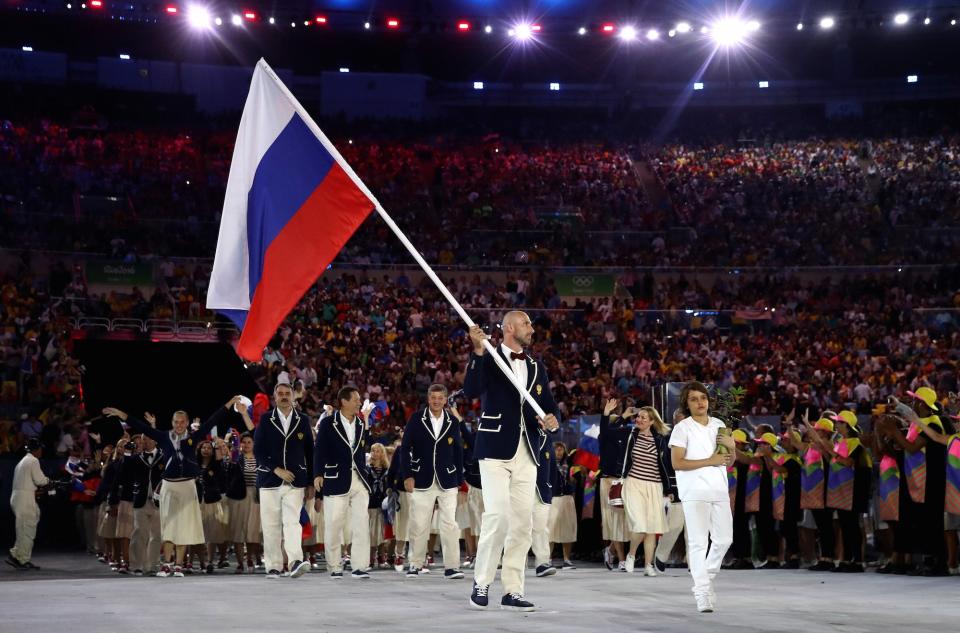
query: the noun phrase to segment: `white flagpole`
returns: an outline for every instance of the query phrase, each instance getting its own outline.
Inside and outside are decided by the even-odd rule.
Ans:
[[[262,57],[257,64],[275,83],[291,103],[304,122],[333,157],[352,181],[373,203],[378,214],[392,231],[462,319],[468,327],[474,327],[474,322],[399,227],[326,136],[305,109]],[[546,417],[546,413],[527,390],[525,385],[521,383],[513,371],[496,351],[490,341],[486,339],[483,342],[484,347],[507,377],[517,389],[520,394],[534,410],[540,418]]]

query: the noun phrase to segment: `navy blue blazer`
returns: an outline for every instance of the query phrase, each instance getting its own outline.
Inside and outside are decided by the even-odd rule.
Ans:
[[[545,434],[540,444],[538,455],[540,459],[537,468],[537,473],[536,484],[539,501],[544,504],[551,504],[554,495],[553,490],[554,472],[556,468],[555,454],[551,443]]]
[[[443,420],[438,437],[433,436],[433,427],[428,407],[424,408],[413,413],[405,428],[400,450],[402,462],[401,468],[406,477],[413,477],[415,489],[422,490],[430,489],[435,479],[442,489],[457,488],[464,480],[464,456],[459,424],[445,409],[442,413]]]
[[[478,488],[482,488],[482,485],[479,468],[479,462],[474,456],[474,447],[476,436],[476,432],[468,429],[466,422],[461,420],[459,424],[460,428],[461,437],[463,441],[464,457],[464,479],[471,487]]]
[[[226,428],[229,416],[239,416],[234,412],[226,410],[224,406],[219,406],[215,412],[205,421],[201,424],[200,428],[192,433],[188,431],[187,437],[180,441],[180,451],[176,449],[171,438],[172,431],[158,430],[136,417],[129,415],[126,422],[137,431],[154,439],[162,452],[166,461],[164,473],[164,479],[177,480],[196,478],[200,473],[196,452],[196,446],[207,437],[213,427]]]
[[[600,457],[600,467],[601,477],[620,477],[624,464],[626,444],[632,429],[631,425],[623,422],[622,418],[618,418],[615,422],[611,421],[609,416],[602,415],[600,421],[599,439]]]
[[[521,426],[525,431],[527,448],[536,465],[540,463],[542,452],[537,449],[546,434],[538,424],[534,410],[520,395],[513,383],[503,372],[489,353],[479,356],[472,353],[467,368],[464,384],[464,393],[467,398],[481,398],[482,412],[477,427],[477,435],[474,447],[474,458],[481,459],[511,460],[516,453],[521,437]],[[559,410],[550,389],[548,376],[542,362],[536,361],[527,356],[527,390],[546,413],[552,413],[559,418]],[[501,346],[496,345],[495,351],[509,366],[510,360],[502,353]]]
[[[148,463],[145,453],[138,454],[134,461],[136,468],[136,479],[134,485],[134,508],[142,508],[148,500],[152,502],[152,497],[162,481],[166,461],[161,450],[158,448],[152,464]]]
[[[337,410],[333,415],[329,415],[320,419],[314,450],[314,462],[316,466],[316,475],[324,478],[322,490],[317,492],[324,497],[345,495],[349,492],[352,481],[351,470],[355,467],[369,494],[371,490],[370,476],[365,460],[365,451],[367,444],[367,434],[359,418],[353,419],[355,443],[350,445],[343,425],[345,421]]]
[[[254,454],[257,461],[257,488],[278,488],[283,484],[283,480],[273,472],[277,466],[292,472],[294,476],[293,486],[299,488],[312,486],[314,476],[312,436],[309,416],[294,409],[289,427],[285,434],[279,412],[275,407],[261,415],[260,422],[254,433]]]

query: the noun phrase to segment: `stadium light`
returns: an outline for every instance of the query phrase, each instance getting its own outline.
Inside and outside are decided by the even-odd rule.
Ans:
[[[217,26],[222,26],[223,22],[222,18],[218,17],[216,17],[214,21],[214,24]]]
[[[910,15],[904,12],[899,12],[894,17],[894,24],[898,26],[903,26],[907,24],[910,20]]]
[[[268,18],[268,22],[270,25],[274,25],[276,21],[274,17],[273,18],[272,16]]]
[[[926,17],[923,22],[924,25],[929,25],[931,22],[931,18],[927,17]]]
[[[582,36],[586,35],[587,31],[588,30],[584,27],[580,27],[578,30],[578,34]]]
[[[695,82],[693,85],[693,90],[698,91],[700,91],[704,89],[704,83],[700,82]]]
[[[304,20],[303,24],[306,28],[307,27],[311,25],[311,21],[309,20]]]
[[[22,46],[22,51],[25,52],[33,52],[33,50],[34,50],[32,46]]]
[[[507,33],[519,41],[525,41],[530,40],[533,36],[532,25],[525,23],[519,23]]]
[[[560,90],[560,86],[559,82],[551,82],[549,85],[549,90],[552,91],[558,91]]]
[[[799,22],[796,26],[796,30],[798,31],[802,31],[804,28],[804,24],[801,22]]]
[[[820,19],[819,25],[821,29],[826,30],[832,29],[835,25],[835,19],[831,16],[825,16]]]
[[[319,15],[315,17],[315,23],[322,25],[326,25],[328,22],[328,18],[323,15]]]
[[[484,88],[484,83],[481,81],[477,81],[473,82],[473,89],[476,90],[483,90]]]
[[[759,81],[757,86],[761,89],[764,89],[769,88],[769,82],[767,81]]]
[[[248,21],[256,21],[257,17],[257,14],[253,11],[249,10],[245,10],[243,13],[243,18]]]
[[[178,7],[174,5],[167,5],[165,8],[165,13],[169,15],[177,15],[179,11]]]
[[[671,38],[675,37],[677,33],[678,32],[674,29],[672,29],[668,31],[668,36]]]
[[[102,0],[91,0],[90,5],[91,8],[98,9],[103,8],[104,5]]]
[[[746,25],[747,29],[752,32],[756,32],[760,30],[761,26],[760,22],[756,20],[750,20]]]
[[[957,22],[957,20],[955,19],[951,19],[950,24],[952,26],[956,26]]]
[[[347,67],[340,67],[339,70],[340,73],[349,73],[350,71],[351,70]]]
[[[631,42],[637,39],[637,33],[636,28],[630,25],[628,25],[621,28],[618,37],[622,40],[626,42]]]
[[[457,30],[460,32],[469,32],[471,29],[471,25],[469,21],[462,20],[457,23]]]
[[[746,39],[748,26],[736,17],[722,19],[714,24],[711,30],[715,41],[722,46],[729,47],[740,44]]]
[[[363,23],[365,24],[363,25],[365,30],[369,30],[371,27],[371,25],[369,21]]]
[[[242,18],[239,14],[234,14],[231,18],[231,23],[235,26],[241,26],[242,24]]]
[[[651,29],[647,32],[646,36],[648,40],[653,41],[658,40],[660,35],[658,31],[655,29]]]
[[[72,9],[72,4],[67,2],[66,7],[68,10]]]
[[[400,23],[399,19],[395,18],[388,18],[386,22],[387,28],[392,29],[400,29]]]
[[[488,34],[492,33],[493,29],[494,28],[490,25],[486,25],[484,28],[484,33]]]
[[[907,78],[907,83],[918,83],[918,76],[916,75],[908,75]]]
[[[688,22],[683,21],[676,23],[675,30],[676,32],[682,34],[689,33],[692,29],[691,25]]]
[[[606,34],[611,34],[615,32],[616,28],[613,23],[604,23],[601,27],[601,31]]]
[[[128,54],[122,53],[119,56],[120,60],[129,61],[132,57]]]
[[[209,12],[205,7],[198,5],[189,5],[187,9],[187,20],[190,27],[197,29],[206,29],[211,27],[211,17]]]

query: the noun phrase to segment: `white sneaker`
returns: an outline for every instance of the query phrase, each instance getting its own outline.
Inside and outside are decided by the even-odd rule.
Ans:
[[[713,612],[714,608],[708,593],[701,593],[699,594],[695,594],[696,603],[698,612],[703,613],[709,613]]]
[[[715,592],[711,586],[708,596],[712,609],[716,610],[717,606],[717,598]]]
[[[647,577],[655,577],[659,575],[656,570],[652,564],[646,566],[643,574]]]
[[[620,566],[621,571],[628,573],[633,573],[635,566],[635,557],[632,555],[628,555],[625,561],[621,561]]]
[[[622,572],[626,572],[627,571],[626,566],[626,561],[620,561],[618,566],[618,570]],[[630,558],[634,558],[632,557],[627,557]]]

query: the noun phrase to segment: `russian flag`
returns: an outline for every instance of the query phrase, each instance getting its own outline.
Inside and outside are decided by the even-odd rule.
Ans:
[[[228,179],[219,235],[206,306],[227,316],[242,330],[237,353],[247,360],[260,360],[263,349],[286,317],[378,203],[309,115],[263,59],[257,63],[243,112]]]
[[[599,470],[599,464],[600,460],[599,453],[599,425],[592,424],[582,432],[580,439],[578,448],[573,457],[573,464],[582,466],[589,472],[595,471]]]

